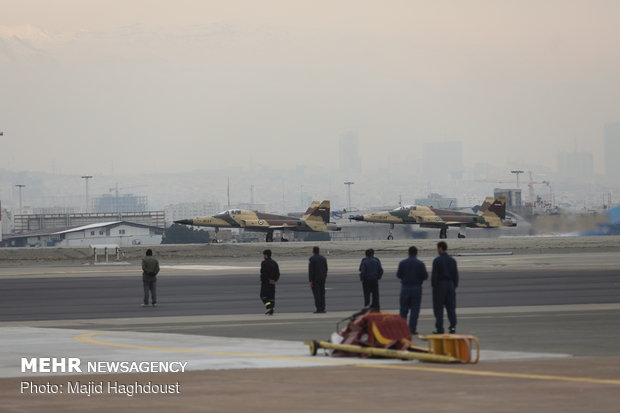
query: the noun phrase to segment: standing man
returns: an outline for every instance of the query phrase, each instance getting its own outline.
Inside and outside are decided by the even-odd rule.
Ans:
[[[359,269],[360,273],[360,280],[362,283],[364,298],[364,307],[369,307],[374,311],[380,311],[379,294],[379,285],[378,283],[383,274],[383,269],[380,261],[374,257],[374,249],[367,249],[365,252],[365,257],[361,262]]]
[[[423,281],[428,279],[428,274],[424,263],[416,258],[418,251],[415,246],[411,246],[408,251],[409,258],[400,261],[396,276],[400,279],[401,283],[400,304],[400,315],[405,321],[410,310],[409,327],[412,334],[417,335],[417,323],[420,310],[422,294],[422,285]]]
[[[144,295],[142,307],[147,307],[149,304],[149,291],[153,308],[157,306],[156,283],[156,277],[160,270],[158,260],[153,257],[153,253],[151,249],[147,249],[146,256],[142,259],[143,281]]]
[[[263,251],[264,259],[261,264],[260,275],[261,284],[260,297],[266,309],[265,315],[274,315],[275,301],[275,288],[280,276],[279,267],[276,261],[271,258],[272,252],[269,248]]]
[[[437,245],[438,256],[433,261],[431,281],[433,293],[433,308],[436,321],[434,334],[444,334],[443,319],[443,308],[445,307],[450,325],[449,330],[450,334],[454,334],[456,330],[457,319],[456,314],[456,290],[459,280],[457,264],[455,260],[447,254],[447,243],[441,240]]]
[[[309,285],[312,290],[316,308],[315,314],[321,313],[325,313],[325,285],[328,269],[327,261],[325,257],[321,255],[319,247],[315,246],[313,249],[313,255],[309,260],[308,274],[309,276]]]

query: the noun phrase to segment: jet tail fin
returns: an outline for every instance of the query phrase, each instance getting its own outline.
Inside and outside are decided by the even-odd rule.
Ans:
[[[477,212],[478,215],[483,215],[484,212],[488,211],[489,207],[493,204],[494,200],[495,199],[491,196],[487,196],[484,201],[480,206]]]
[[[478,215],[485,217],[496,217],[502,220],[506,219],[506,196],[502,195],[495,199],[492,197],[487,197],[483,203],[478,211]]]
[[[302,218],[302,220],[309,221],[321,221],[326,224],[329,223],[330,217],[330,200],[324,200],[321,202],[313,201]]]
[[[503,221],[506,217],[506,196],[501,195],[497,199],[496,198],[489,208],[488,211],[494,213]]]
[[[312,201],[312,202],[305,212],[301,219],[305,220],[308,219],[308,218],[315,210],[319,205],[321,203],[318,201]]]

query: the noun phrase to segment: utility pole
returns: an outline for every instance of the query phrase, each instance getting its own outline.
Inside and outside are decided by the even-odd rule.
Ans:
[[[254,186],[252,183],[250,186],[250,204],[252,205],[251,207],[253,210],[254,206]]]
[[[22,206],[23,208],[22,201],[22,188],[23,188],[27,185],[21,184],[17,184],[16,187],[18,187],[19,191],[19,213],[22,214]]]
[[[511,172],[512,174],[516,174],[516,178],[517,188],[520,188],[519,183],[519,175],[525,172],[522,170],[512,170]]]
[[[350,212],[351,210],[351,185],[353,185],[355,183],[351,181],[347,181],[343,183],[347,186],[348,208],[348,210],[346,211]]]
[[[80,177],[85,180],[85,212],[88,213],[90,209],[89,206],[89,191],[88,180],[94,177],[89,175],[85,175]],[[117,192],[117,198],[118,196],[118,190]]]
[[[227,209],[230,209],[231,204],[230,203],[230,179],[231,178],[227,177]]]
[[[2,207],[1,198],[0,201],[0,241],[2,241]],[[2,187],[0,184],[0,198],[2,194]],[[3,132],[1,130],[0,132],[0,136],[3,136]]]

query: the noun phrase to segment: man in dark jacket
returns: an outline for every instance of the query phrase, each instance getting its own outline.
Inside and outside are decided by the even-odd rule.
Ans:
[[[279,267],[276,261],[271,258],[272,252],[268,249],[263,251],[264,259],[261,264],[260,275],[261,286],[260,295],[262,301],[266,309],[265,315],[273,315],[275,306],[275,290],[276,284],[279,279],[280,275]]]
[[[400,261],[396,276],[401,280],[400,307],[400,316],[406,320],[407,314],[411,311],[409,322],[409,328],[412,334],[417,335],[417,323],[420,310],[422,294],[422,282],[428,279],[428,274],[424,263],[416,258],[418,250],[415,246],[411,246],[408,251],[409,258]]]
[[[436,321],[434,334],[444,334],[443,319],[443,308],[445,307],[450,324],[449,331],[453,335],[456,331],[457,318],[456,315],[456,288],[458,287],[459,279],[457,264],[455,260],[447,254],[447,243],[441,240],[437,245],[438,256],[433,261],[431,281],[433,292],[433,308]]]
[[[153,307],[157,306],[156,283],[156,277],[160,270],[158,260],[153,257],[153,253],[151,249],[147,249],[146,256],[142,259],[142,263],[144,296],[142,306],[145,307],[149,305],[149,293],[150,291],[151,301]]]
[[[362,283],[364,298],[364,307],[369,307],[376,311],[380,311],[379,294],[379,285],[378,283],[383,274],[383,269],[380,260],[374,257],[374,249],[369,249],[365,251],[365,258],[361,261],[359,269],[360,273],[360,279]]]
[[[308,274],[309,278],[309,285],[312,290],[314,298],[316,309],[315,313],[325,313],[325,285],[328,269],[327,261],[325,257],[320,254],[320,248],[315,246],[313,249],[313,255],[309,260]]]

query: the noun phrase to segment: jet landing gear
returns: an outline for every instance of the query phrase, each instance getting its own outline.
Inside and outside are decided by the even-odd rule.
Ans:
[[[448,227],[443,227],[440,229],[439,238],[442,239],[446,239],[447,237],[447,235]]]
[[[459,234],[458,232],[458,237],[459,239],[466,238],[466,236],[465,231],[466,231],[465,227],[460,227]]]
[[[275,231],[271,230],[266,233],[266,237],[265,241],[269,243],[270,242],[274,242],[274,232]],[[285,233],[282,233],[280,240],[282,242],[287,242],[289,241],[287,237],[286,239]]]
[[[393,234],[394,224],[392,223],[391,222],[389,231],[388,233],[387,240],[392,240],[394,239]]]
[[[219,231],[219,227],[215,227],[215,231],[214,229],[215,234],[213,240],[212,238],[212,243],[219,243],[219,241],[217,237],[217,235]]]

